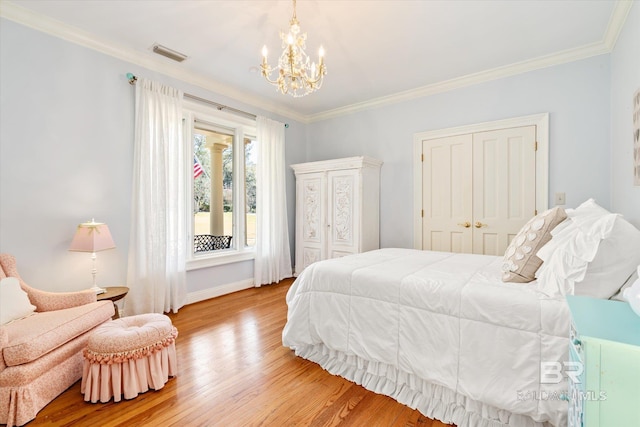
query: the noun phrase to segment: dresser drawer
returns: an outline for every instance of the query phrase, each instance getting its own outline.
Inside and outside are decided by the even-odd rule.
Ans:
[[[568,378],[568,425],[572,427],[615,427],[640,426],[640,318],[631,309],[627,303],[570,295],[566,297],[572,316],[569,334],[570,339],[569,350],[570,363],[566,368],[565,373]]]

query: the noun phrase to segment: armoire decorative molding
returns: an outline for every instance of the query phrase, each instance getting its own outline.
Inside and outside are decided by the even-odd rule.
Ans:
[[[316,261],[362,252],[379,248],[379,205],[380,171],[382,161],[368,157],[361,156],[291,165],[296,177],[296,228],[295,275],[300,274],[304,268]]]

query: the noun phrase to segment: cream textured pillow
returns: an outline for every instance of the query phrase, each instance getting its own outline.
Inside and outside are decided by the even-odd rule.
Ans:
[[[19,279],[12,277],[8,277],[0,281],[0,326],[10,322],[30,315],[35,311],[36,307],[31,304],[27,294],[20,286]]]
[[[555,207],[539,214],[528,221],[513,239],[505,252],[503,265],[502,269],[503,273],[502,280],[506,282],[526,283],[534,280],[536,272],[542,263],[542,260],[536,256],[539,249],[551,239],[550,231],[567,218],[565,211],[560,207]]]

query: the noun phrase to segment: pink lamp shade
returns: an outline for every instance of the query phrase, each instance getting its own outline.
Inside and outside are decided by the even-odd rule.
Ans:
[[[102,293],[107,290],[101,288],[96,285],[96,277],[97,273],[96,264],[96,252],[108,249],[114,248],[115,244],[107,225],[103,223],[96,223],[92,218],[91,222],[83,223],[78,226],[69,249],[70,251],[91,252],[92,262],[93,266],[92,270],[93,282],[92,290],[97,293]]]
[[[80,224],[77,228],[69,249],[71,251],[90,252],[94,253],[100,251],[108,249],[115,248],[115,244],[112,238],[111,234],[107,225],[103,223],[98,223],[93,221]]]

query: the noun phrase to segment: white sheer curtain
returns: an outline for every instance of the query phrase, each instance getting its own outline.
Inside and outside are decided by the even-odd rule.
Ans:
[[[127,300],[127,314],[138,314],[148,312],[176,312],[186,302],[186,274],[185,267],[186,255],[187,221],[186,192],[187,164],[183,139],[182,108],[182,91],[139,77],[136,85],[135,108],[135,129],[132,204],[127,283],[130,289]]]
[[[286,196],[285,132],[283,123],[257,116],[257,142],[258,146],[256,172],[256,256],[254,266],[254,279],[256,287],[274,282],[292,276],[291,259],[288,231]]]

